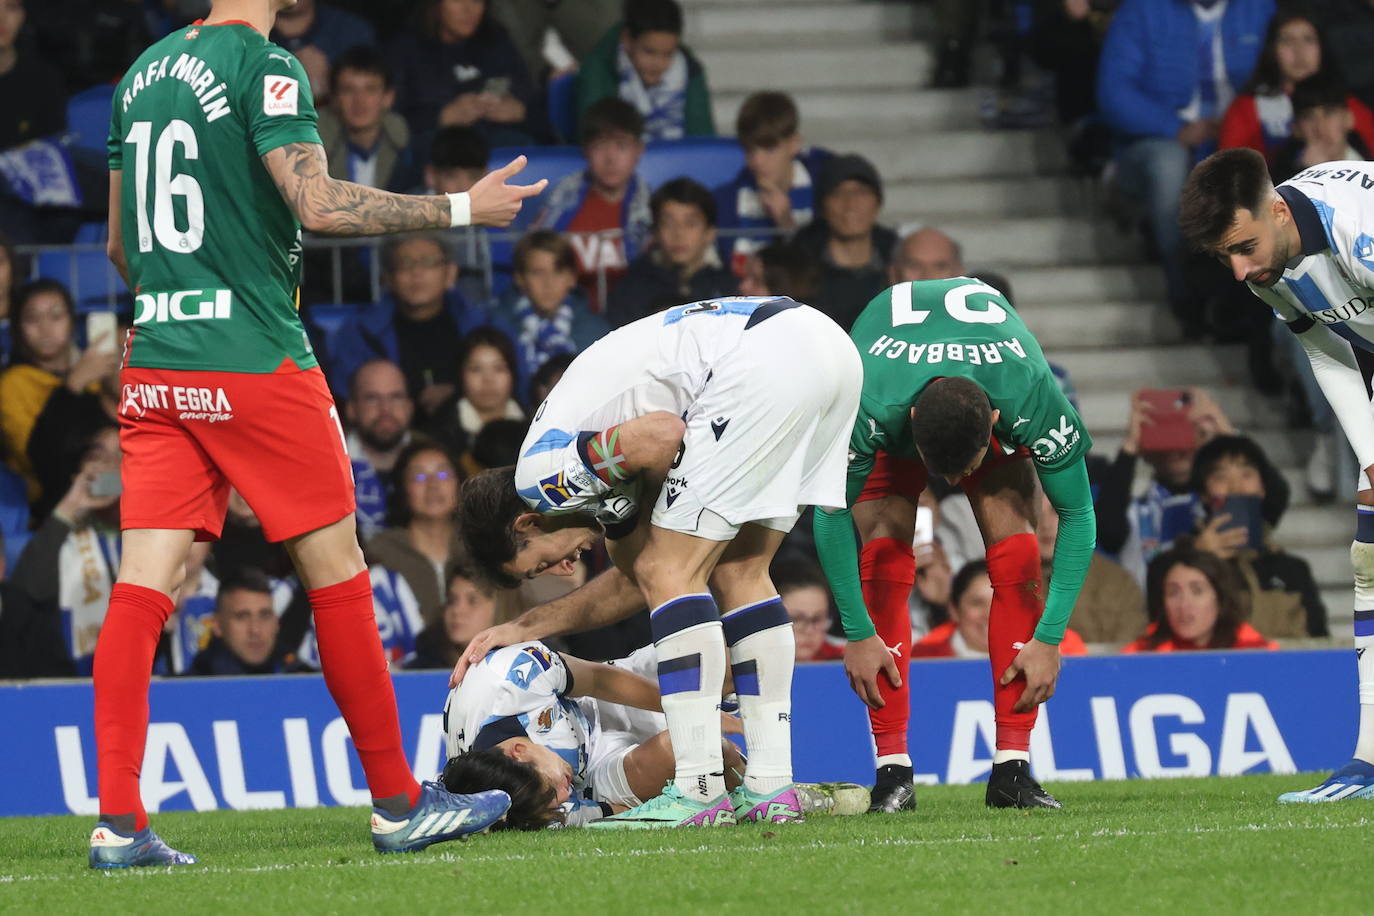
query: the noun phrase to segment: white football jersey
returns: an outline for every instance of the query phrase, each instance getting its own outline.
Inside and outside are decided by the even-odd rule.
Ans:
[[[1291,210],[1301,238],[1302,255],[1289,263],[1276,285],[1267,289],[1250,284],[1251,291],[1273,308],[1276,315],[1300,334],[1317,321],[1355,346],[1374,353],[1374,240],[1374,164],[1361,161],[1333,161],[1304,170],[1277,188]]]

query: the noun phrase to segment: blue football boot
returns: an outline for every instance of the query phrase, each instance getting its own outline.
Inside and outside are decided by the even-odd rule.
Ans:
[[[1277,798],[1279,803],[1316,803],[1363,799],[1374,799],[1374,765],[1359,759],[1353,759],[1316,788],[1301,791],[1284,793]]]
[[[505,791],[491,790],[468,795],[452,794],[438,781],[425,781],[415,807],[400,820],[393,819],[387,812],[374,808],[371,819],[371,829],[374,846],[380,853],[414,852],[435,844],[486,830],[506,813],[511,803],[510,797]]]
[[[197,864],[197,857],[171,849],[148,826],[129,836],[104,823],[98,823],[90,838],[89,864],[91,868],[108,869],[118,869],[134,867],[153,867]]]

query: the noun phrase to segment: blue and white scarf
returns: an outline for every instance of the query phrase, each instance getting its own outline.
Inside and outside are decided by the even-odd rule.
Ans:
[[[539,367],[550,357],[566,353],[576,353],[578,348],[573,336],[574,308],[567,302],[562,303],[551,317],[545,317],[536,308],[527,296],[522,296],[515,304],[514,310],[518,328],[516,343],[526,366]]]
[[[658,85],[650,87],[645,85],[634,67],[622,43],[617,49],[617,67],[619,79],[618,97],[635,107],[645,118],[644,140],[675,140],[685,137],[685,109],[689,70],[686,56],[680,48],[675,52],[673,60]]]

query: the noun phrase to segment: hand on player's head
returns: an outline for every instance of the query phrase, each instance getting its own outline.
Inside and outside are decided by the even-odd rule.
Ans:
[[[521,171],[528,161],[522,154],[503,167],[487,174],[470,188],[471,220],[473,225],[507,226],[520,212],[524,199],[541,193],[547,185],[547,179],[542,179],[530,185],[508,185],[505,181]]]

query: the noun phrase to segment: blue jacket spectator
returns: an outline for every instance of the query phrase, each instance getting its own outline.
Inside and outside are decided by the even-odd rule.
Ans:
[[[610,330],[605,321],[590,311],[585,297],[577,287],[576,259],[570,241],[556,232],[542,229],[530,232],[517,243],[514,255],[515,287],[504,294],[494,310],[496,317],[515,330],[513,340],[520,361],[533,371],[549,359],[560,354],[577,354]]]
[[[338,57],[351,47],[376,45],[376,37],[373,27],[365,20],[354,14],[314,0],[298,0],[295,4],[282,9],[277,16],[269,39],[296,55],[306,71],[317,103],[323,102],[331,95],[330,71]]]

